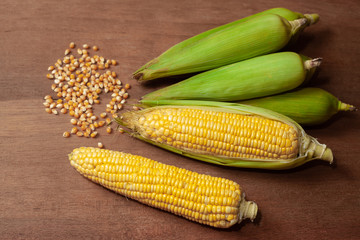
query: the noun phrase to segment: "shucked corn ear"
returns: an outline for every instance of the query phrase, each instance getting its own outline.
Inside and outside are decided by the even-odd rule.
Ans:
[[[243,101],[239,101],[238,103],[260,107],[272,110],[287,116],[291,118],[301,125],[314,125],[323,123],[330,119],[332,116],[340,111],[353,111],[357,108],[349,104],[343,103],[330,93],[320,88],[301,88],[293,91],[272,96],[271,96]]]
[[[279,15],[271,14],[260,15],[243,22],[237,23],[209,35],[198,41],[195,40],[193,44],[189,44],[180,51],[169,49],[158,57],[150,61],[134,73],[134,77],[140,81],[145,81],[157,78],[203,71],[226,65],[243,60],[277,51],[283,48],[297,32],[299,32],[308,22],[307,18],[302,18],[291,21],[289,21]]]
[[[115,151],[86,147],[82,147],[73,150],[69,157],[71,165],[81,174],[92,181],[127,197],[133,199],[150,206],[158,208],[197,222],[215,227],[223,228],[227,228],[248,218],[252,220],[256,217],[258,208],[256,203],[245,200],[245,194],[237,183],[227,179],[201,174],[172,166],[163,164],[153,160],[143,157]]]
[[[234,101],[261,97],[275,94],[291,90],[299,86],[313,75],[315,69],[321,64],[321,58],[311,59],[293,52],[280,52],[253,58],[204,72],[172,85],[155,91],[143,96],[143,100],[178,99],[190,99],[201,100],[224,101]]]
[[[243,18],[214,28],[201,33],[197,35],[187,39],[173,46],[169,52],[181,51],[185,48],[209,36],[210,35],[232,26],[249,20],[253,18],[268,14],[275,14],[280,16],[284,18],[289,21],[291,21],[302,18],[306,18],[308,20],[304,27],[317,23],[319,19],[319,15],[315,13],[311,14],[303,14],[289,10],[289,9],[279,7],[277,8],[272,8]]]
[[[232,103],[205,101],[173,100],[156,100],[152,102],[147,100],[147,106],[160,104],[161,106],[150,107],[142,110],[125,112],[115,119],[121,125],[131,129],[134,137],[171,151],[196,159],[216,164],[237,167],[272,169],[286,169],[293,168],[315,159],[320,159],[331,163],[334,159],[331,150],[306,133],[297,123],[287,117],[272,111],[252,106]]]

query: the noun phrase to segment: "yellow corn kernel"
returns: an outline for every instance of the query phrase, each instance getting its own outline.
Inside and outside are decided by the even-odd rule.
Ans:
[[[168,211],[193,221],[219,228],[227,228],[247,218],[254,219],[257,213],[257,207],[256,203],[245,200],[243,191],[237,183],[227,179],[201,174],[172,166],[163,164],[153,160],[138,156],[120,152],[103,149],[86,147],[73,149],[73,151],[69,156],[70,164],[81,174],[91,180],[122,195],[148,205]],[[222,201],[215,200],[225,198],[232,200]],[[116,173],[112,170],[116,168]],[[204,209],[209,209],[205,213]]]
[[[71,130],[71,134],[76,134],[78,132],[78,128],[77,127],[73,127]]]
[[[112,133],[112,128],[110,126],[106,128],[107,133],[110,133],[108,134]]]
[[[108,125],[112,123],[111,119],[110,118],[106,118],[105,122],[106,120],[106,124],[108,124]]]
[[[98,123],[99,127],[101,127],[105,125],[105,121],[99,121]]]

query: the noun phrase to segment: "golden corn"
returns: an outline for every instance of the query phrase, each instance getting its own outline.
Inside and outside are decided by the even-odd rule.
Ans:
[[[89,179],[128,198],[136,200],[147,205],[167,211],[193,221],[219,228],[227,228],[248,218],[252,220],[256,217],[258,208],[255,202],[245,200],[245,194],[237,183],[227,179],[201,174],[172,166],[163,164],[153,160],[143,157],[120,152],[103,149],[87,147],[73,149],[73,151],[69,156],[70,163],[80,174]]]
[[[116,120],[120,125],[125,126],[134,131],[134,136],[138,138],[164,148],[193,158],[224,165],[242,167],[279,169],[292,168],[314,159],[320,159],[331,162],[333,159],[331,150],[307,134],[297,123],[286,117],[271,111],[250,106],[237,104],[206,101],[173,101],[169,100],[170,106],[162,106],[152,107],[138,111],[130,111],[122,114]],[[157,103],[167,103],[164,101],[157,101]],[[184,106],[175,106],[176,103]]]

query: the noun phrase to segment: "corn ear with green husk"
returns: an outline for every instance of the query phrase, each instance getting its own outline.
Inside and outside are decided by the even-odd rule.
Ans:
[[[332,151],[325,145],[320,143],[314,138],[306,134],[299,124],[287,117],[272,111],[252,106],[233,103],[206,101],[171,100],[154,100],[153,102],[148,101],[144,110],[125,112],[114,120],[120,125],[128,128],[133,136],[139,139],[170,151],[195,159],[215,164],[234,167],[269,169],[285,169],[294,168],[312,160],[319,159],[332,163],[333,159]]]
[[[252,18],[247,21],[238,23],[211,34],[181,49],[181,51],[169,49],[158,57],[150,61],[134,73],[134,78],[140,81],[147,81],[153,79],[176,75],[198,72],[216,68],[233,63],[258,56],[267,54],[278,51],[287,45],[293,36],[303,29],[308,22],[307,18],[302,18],[290,21],[278,15],[272,14],[267,14]]]
[[[239,101],[238,103],[260,107],[272,110],[287,116],[294,120],[301,125],[315,125],[323,123],[330,119],[334,115],[340,111],[353,111],[357,109],[352,105],[341,102],[340,100],[330,93],[320,88],[302,88],[289,92],[271,96],[243,101]]]
[[[276,94],[294,89],[310,79],[321,62],[321,58],[311,59],[293,52],[279,52],[256,57],[204,72],[177,83],[150,93],[142,97],[143,100],[180,99],[204,100],[219,101],[235,101],[261,97]]]
[[[302,18],[306,18],[308,20],[306,24],[304,24],[304,28],[310,25],[316,24],[319,20],[319,15],[315,13],[311,14],[302,14],[285,8],[279,7],[275,8],[268,9],[258,13],[248,16],[232,22],[211,29],[201,33],[197,35],[187,39],[173,46],[169,52],[183,51],[183,49],[209,36],[210,35],[220,31],[226,28],[232,27],[232,26],[249,20],[263,15],[270,14],[275,14],[280,16],[284,18],[289,21],[291,21]]]

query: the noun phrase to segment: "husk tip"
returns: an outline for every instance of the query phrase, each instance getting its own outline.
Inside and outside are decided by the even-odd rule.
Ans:
[[[309,70],[313,68],[319,67],[321,64],[323,59],[321,57],[317,57],[319,58],[316,58],[308,60],[305,61],[304,64],[305,69]]]
[[[342,111],[357,111],[358,109],[354,106],[353,105],[341,102],[339,102],[339,110]]]
[[[141,82],[143,79],[143,73],[141,72],[136,72],[133,74],[133,78],[138,81]]]
[[[315,13],[311,13],[313,14],[304,14],[304,15],[308,20],[308,24],[311,25],[312,25],[318,22],[320,18],[319,14]]]

